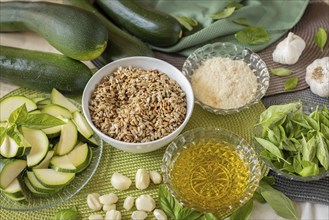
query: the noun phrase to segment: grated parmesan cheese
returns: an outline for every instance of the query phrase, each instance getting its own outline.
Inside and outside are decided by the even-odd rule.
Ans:
[[[247,64],[241,60],[233,60],[228,58],[214,57],[203,62],[195,71],[191,78],[191,83],[196,99],[210,106],[217,108],[225,109],[238,108],[248,103],[254,96],[257,90],[257,78]]]

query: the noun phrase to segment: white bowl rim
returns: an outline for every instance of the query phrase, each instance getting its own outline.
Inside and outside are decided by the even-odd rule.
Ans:
[[[189,81],[185,75],[177,68],[171,64],[165,61],[153,57],[137,56],[131,56],[133,57],[128,57],[116,60],[107,64],[100,69],[95,73],[93,75],[89,80],[84,89],[82,97],[82,109],[86,119],[88,123],[99,136],[105,141],[109,139],[114,143],[120,145],[125,145],[128,147],[134,147],[138,145],[140,147],[147,146],[161,142],[181,129],[186,126],[193,112],[194,104],[195,101],[192,87]],[[93,83],[97,77],[97,73],[102,71],[109,66],[122,62],[132,60],[136,60],[134,59],[139,59],[149,61],[158,62],[169,66],[179,73],[180,73],[184,80],[186,81],[188,89],[191,93],[191,108],[188,107],[188,102],[186,102],[187,106],[187,111],[184,120],[179,127],[178,127],[173,131],[169,134],[161,138],[148,142],[140,142],[136,143],[120,141],[113,138],[105,134],[97,128],[91,120],[88,105],[90,97],[87,97],[87,89],[91,86],[95,85],[100,82]],[[106,75],[112,74],[111,72]]]

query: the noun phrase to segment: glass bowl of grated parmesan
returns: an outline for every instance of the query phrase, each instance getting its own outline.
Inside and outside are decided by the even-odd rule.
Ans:
[[[255,53],[249,49],[235,44],[218,42],[206,45],[198,49],[189,55],[183,66],[182,71],[191,83],[195,98],[195,102],[205,109],[213,113],[222,115],[236,113],[248,108],[260,101],[265,94],[268,88],[270,75],[267,67],[264,61]]]

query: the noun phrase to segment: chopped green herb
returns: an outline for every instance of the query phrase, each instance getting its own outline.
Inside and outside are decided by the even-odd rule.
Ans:
[[[298,83],[298,78],[295,76],[287,80],[286,81],[284,85],[284,89],[287,91],[292,90],[296,88]]]
[[[232,22],[243,26],[248,26],[246,27],[250,26],[246,18],[237,18],[239,19],[232,20]]]
[[[218,20],[226,18],[232,15],[234,12],[236,8],[234,7],[228,7],[216,13],[211,15],[210,17],[215,20]]]
[[[270,40],[270,36],[266,30],[262,27],[257,27],[252,26],[245,28],[246,29],[240,31],[235,34],[235,37],[240,43],[249,45],[253,45],[262,44],[267,42]]]
[[[323,49],[327,41],[327,34],[325,29],[323,28],[319,28],[316,33],[314,39],[315,44],[323,51]]]
[[[194,27],[198,25],[198,21],[193,18],[192,18],[185,16],[180,16],[176,18],[182,26],[186,28],[189,31],[191,31],[193,28]]]
[[[289,69],[283,68],[271,68],[270,71],[273,75],[280,76],[287,76],[291,74],[293,72]]]

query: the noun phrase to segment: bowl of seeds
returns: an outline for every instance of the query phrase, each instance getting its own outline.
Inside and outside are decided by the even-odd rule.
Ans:
[[[87,121],[96,133],[106,142],[112,146],[125,151],[135,153],[144,153],[156,150],[170,143],[184,128],[192,114],[194,103],[194,98],[191,85],[185,76],[177,68],[166,62],[155,58],[141,57],[130,57],[117,60],[106,65],[94,74],[85,87],[82,98],[82,108]]]

